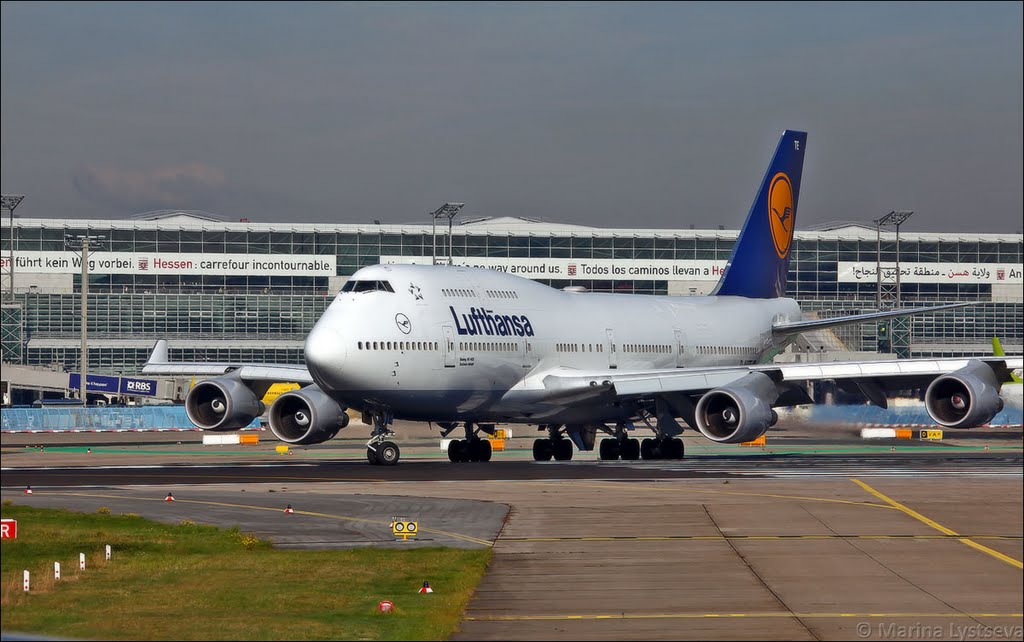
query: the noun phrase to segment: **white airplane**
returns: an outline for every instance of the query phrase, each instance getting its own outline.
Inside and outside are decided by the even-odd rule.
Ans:
[[[168,363],[166,341],[159,341],[144,370],[145,374],[216,375],[193,386],[186,399],[187,416],[200,428],[217,431],[240,429],[265,411],[260,399],[273,382],[297,382],[304,387],[280,395],[269,408],[269,426],[276,437],[289,444],[317,444],[332,438],[349,423],[346,409],[356,409],[374,428],[366,450],[371,464],[396,464],[401,454],[390,427],[395,418],[438,423],[445,437],[462,424],[466,438],[452,441],[448,451],[451,461],[488,461],[492,450],[479,433],[492,433],[497,422],[534,424],[548,433],[532,446],[535,460],[571,460],[573,449],[592,450],[598,432],[611,436],[599,442],[600,459],[682,458],[681,420],[717,443],[740,443],[760,437],[777,421],[776,407],[811,403],[805,382],[828,379],[859,389],[867,400],[885,408],[887,391],[927,385],[926,409],[937,423],[956,429],[985,425],[1002,408],[1001,385],[1022,362],[1021,356],[824,363],[771,363],[772,358],[804,331],[970,305],[962,303],[804,321],[797,301],[784,297],[807,133],[787,130],[782,136],[721,279],[711,296],[652,296],[561,291],[527,279],[484,269],[428,265],[376,265],[355,272],[309,333],[304,349],[306,366]],[[656,437],[640,441],[627,435],[635,421],[651,426]]]

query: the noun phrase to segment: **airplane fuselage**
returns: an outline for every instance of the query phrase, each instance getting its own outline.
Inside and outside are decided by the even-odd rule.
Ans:
[[[555,373],[585,375],[613,370],[621,374],[683,368],[751,364],[767,360],[782,347],[772,340],[772,324],[800,319],[800,309],[793,299],[749,299],[742,297],[679,297],[559,291],[531,280],[486,269],[439,266],[395,265],[366,267],[354,274],[311,331],[304,348],[308,369],[320,388],[344,406],[361,410],[388,409],[397,418],[428,421],[521,422],[579,423],[627,420],[631,412],[613,403],[561,409],[543,402],[545,376]]]

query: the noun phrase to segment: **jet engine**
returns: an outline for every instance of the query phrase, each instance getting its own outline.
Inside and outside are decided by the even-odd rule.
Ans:
[[[999,412],[1003,409],[1003,401],[999,394],[1000,383],[993,369],[981,361],[970,361],[966,367],[934,379],[926,390],[925,399],[926,409],[933,420],[942,425],[952,428],[971,428],[986,424]]]
[[[705,393],[696,405],[695,416],[697,427],[704,436],[718,443],[739,443],[753,440],[761,436],[777,421],[778,417],[772,407],[779,395],[776,385],[766,374],[753,372],[736,381]]]
[[[333,438],[341,429],[348,425],[349,417],[342,407],[316,385],[288,392],[278,397],[270,407],[269,422],[271,430],[277,438],[289,444],[304,445],[318,444]]]
[[[188,392],[185,402],[187,417],[199,428],[212,431],[224,431],[237,430],[245,427],[264,411],[264,406],[254,393],[238,378],[220,377],[203,381],[197,384]]]

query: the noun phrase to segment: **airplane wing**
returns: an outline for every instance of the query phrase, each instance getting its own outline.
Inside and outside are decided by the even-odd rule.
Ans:
[[[142,370],[143,374],[151,375],[184,376],[196,375],[201,376],[216,376],[230,373],[247,382],[272,384],[278,382],[293,382],[305,385],[314,383],[306,367],[275,364],[261,364],[222,362],[169,362],[168,342],[162,339],[157,341],[151,354]]]
[[[539,421],[572,407],[600,403],[616,405],[631,404],[654,410],[660,423],[681,430],[673,418],[680,417],[710,438],[728,443],[754,438],[774,422],[772,408],[814,403],[803,384],[811,381],[832,380],[843,390],[860,393],[865,399],[882,408],[888,408],[888,394],[903,389],[928,386],[930,396],[933,382],[943,376],[944,382],[934,393],[944,418],[941,423],[950,427],[970,427],[985,423],[1002,408],[999,391],[1002,382],[1008,381],[1011,371],[1021,368],[1024,358],[1014,356],[813,363],[779,363],[742,366],[706,367],[638,372],[605,371],[584,373],[566,369],[537,374],[524,381],[524,388],[543,389],[542,398],[531,407],[530,416]],[[732,422],[717,435],[708,429],[716,413]],[[739,428],[744,423],[750,425],[749,433]],[[707,400],[717,397],[717,409]],[[732,416],[725,415],[727,406],[733,407]]]
[[[582,401],[588,401],[602,392],[620,398],[631,398],[671,393],[701,394],[736,381],[753,372],[762,372],[778,384],[794,384],[823,380],[867,382],[884,390],[900,390],[959,370],[974,362],[982,362],[990,366],[1001,381],[1007,380],[1011,371],[1022,367],[1024,357],[1017,356],[933,359],[908,359],[850,362],[780,363],[733,366],[685,368],[639,372],[621,372],[613,370],[585,373],[566,369],[549,372],[532,379],[550,393],[550,400],[572,405],[576,396]]]
[[[774,325],[772,331],[774,335],[779,336],[793,335],[812,330],[816,330],[869,321],[947,310],[976,305],[975,301],[964,303],[946,304],[928,307],[908,308],[839,317],[794,322]]]

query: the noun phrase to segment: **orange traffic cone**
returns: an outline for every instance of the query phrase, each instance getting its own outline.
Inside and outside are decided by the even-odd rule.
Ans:
[[[423,586],[419,589],[418,593],[422,594],[433,593],[433,591],[430,586],[428,581],[424,581]]]
[[[284,511],[285,514],[294,514],[294,510],[290,504],[289,503]]]
[[[165,500],[167,502],[174,502],[175,500],[172,494],[172,493],[169,492],[166,497]]]

